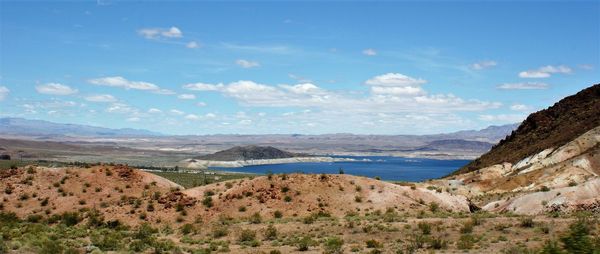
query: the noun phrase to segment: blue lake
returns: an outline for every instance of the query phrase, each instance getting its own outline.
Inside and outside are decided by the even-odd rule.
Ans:
[[[444,176],[467,164],[470,160],[443,160],[381,156],[344,156],[344,158],[352,158],[358,160],[349,162],[336,162],[296,163],[263,165],[249,166],[238,168],[231,168],[211,167],[211,169],[223,171],[242,172],[247,173],[264,174],[271,172],[276,174],[283,173],[293,173],[297,172],[308,173],[320,173],[337,174],[341,168],[347,174],[371,177],[379,176],[382,180],[399,181],[421,181]],[[366,158],[370,161],[361,161]]]

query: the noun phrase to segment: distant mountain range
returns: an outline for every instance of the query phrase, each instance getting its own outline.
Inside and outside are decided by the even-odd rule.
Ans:
[[[75,124],[65,124],[39,120],[32,120],[21,118],[0,118],[0,134],[27,136],[74,136],[97,137],[147,136],[162,136],[163,134],[146,130],[126,128],[120,129],[115,129]]]

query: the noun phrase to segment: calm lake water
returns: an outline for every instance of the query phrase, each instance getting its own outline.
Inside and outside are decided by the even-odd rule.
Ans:
[[[210,168],[217,170],[261,174],[265,174],[271,172],[276,174],[281,173],[292,173],[296,172],[311,173],[319,173],[338,174],[340,167],[344,170],[346,174],[371,177],[379,176],[382,180],[399,181],[421,181],[444,176],[467,164],[470,160],[443,160],[378,156],[344,156],[344,158],[352,158],[359,161],[345,162],[336,162],[298,163],[263,165],[249,166],[238,168],[226,168],[216,167]],[[360,161],[368,158],[369,161]]]

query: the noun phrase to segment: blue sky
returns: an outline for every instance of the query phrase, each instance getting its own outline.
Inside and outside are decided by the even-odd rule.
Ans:
[[[600,1],[576,2],[397,2],[295,2],[289,3],[265,2],[168,2],[138,3],[104,0],[87,2],[26,2],[0,1],[0,117],[17,117],[118,128],[142,128],[170,134],[198,134],[239,133],[243,134],[292,133],[426,134],[478,128],[521,121],[529,113],[549,106],[561,98],[598,82],[600,77]]]

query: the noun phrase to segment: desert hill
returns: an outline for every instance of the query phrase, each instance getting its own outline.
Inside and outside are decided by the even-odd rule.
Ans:
[[[49,216],[82,209],[97,209],[108,220],[119,220],[125,223],[135,225],[145,221],[156,223],[175,220],[183,208],[187,215],[180,220],[191,222],[198,218],[207,221],[212,221],[224,216],[236,219],[246,218],[255,212],[266,218],[273,218],[277,212],[286,217],[306,216],[317,213],[341,217],[351,213],[390,209],[415,215],[418,211],[428,209],[433,202],[442,210],[469,212],[467,198],[422,187],[403,186],[368,178],[346,175],[309,175],[299,174],[264,176],[247,179],[228,181],[184,190],[181,186],[158,176],[125,166],[109,166],[105,165],[88,168],[50,168],[31,166],[23,168],[2,171],[0,178],[0,187],[4,192],[3,210],[15,212],[20,218],[34,215]]]
[[[221,161],[234,161],[255,160],[278,159],[298,157],[307,157],[311,155],[298,153],[294,153],[281,150],[271,146],[261,146],[249,145],[247,146],[238,146],[211,154],[196,157],[196,159],[204,160]]]
[[[539,153],[546,149],[563,145],[590,130],[600,125],[600,84],[596,84],[579,92],[574,95],[566,97],[547,109],[529,115],[523,123],[509,136],[502,140],[495,146],[491,150],[454,173],[455,174],[464,173],[502,163],[504,162],[515,163],[529,156]]]

